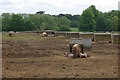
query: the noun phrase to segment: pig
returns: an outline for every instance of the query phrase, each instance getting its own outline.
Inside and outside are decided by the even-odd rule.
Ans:
[[[77,58],[78,57],[83,58],[87,58],[87,54],[85,53],[83,53],[83,46],[78,44],[74,44],[72,48],[72,53],[66,53],[68,52],[65,53],[66,57],[70,57]]]
[[[80,53],[83,53],[83,49],[82,45],[76,44],[74,44],[72,48],[73,58],[75,58],[80,57]]]
[[[43,32],[42,34],[42,38],[43,37],[47,36],[46,37],[48,36],[46,32]]]

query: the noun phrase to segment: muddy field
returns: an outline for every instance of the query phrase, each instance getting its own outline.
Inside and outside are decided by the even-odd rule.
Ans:
[[[84,58],[70,59],[66,57],[65,58],[64,52],[69,52],[69,39],[61,38],[47,37],[49,38],[43,38],[38,35],[22,35],[14,37],[9,37],[5,35],[3,35],[2,52],[2,58],[3,56],[2,63],[2,71],[3,69],[2,77],[5,78],[117,78],[118,76],[118,45],[116,44],[108,43],[110,44],[102,43],[97,43],[93,42],[92,45],[92,49],[91,54],[92,56],[88,58]]]

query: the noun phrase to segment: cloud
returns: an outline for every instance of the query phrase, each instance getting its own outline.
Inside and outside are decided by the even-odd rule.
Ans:
[[[3,6],[7,6],[12,4],[12,2],[6,2],[2,1],[1,3],[0,1],[0,5]]]
[[[73,14],[81,14],[83,11],[84,10],[90,6],[91,5],[95,5],[98,10],[105,12],[112,10],[117,10],[118,8],[118,0],[0,0],[0,13],[8,12],[11,13],[37,13],[35,12],[40,11],[42,10],[47,12],[45,13],[54,14],[64,13]]]
[[[119,12],[120,10],[120,2],[119,0],[118,7]]]

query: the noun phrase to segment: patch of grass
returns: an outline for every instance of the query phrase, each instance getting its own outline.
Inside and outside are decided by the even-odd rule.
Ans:
[[[9,35],[9,33],[7,32],[3,34],[1,35]]]
[[[35,36],[18,36],[14,37],[4,36],[1,38],[4,40],[31,40],[42,39],[46,38],[50,38],[52,37],[47,37]]]
[[[2,32],[0,32],[0,35],[2,35]]]
[[[112,33],[113,35],[116,34],[120,34],[120,33]]]
[[[71,30],[71,32],[82,32],[89,33],[89,31],[79,31],[79,29],[77,28],[70,28]]]
[[[79,32],[78,28],[70,28],[71,30],[71,32]]]

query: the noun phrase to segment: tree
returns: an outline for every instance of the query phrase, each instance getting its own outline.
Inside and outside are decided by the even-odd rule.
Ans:
[[[33,22],[31,21],[26,21],[24,25],[25,29],[25,31],[31,31],[35,30],[35,26]]]
[[[1,15],[2,19],[2,30],[5,31],[10,31],[11,29],[10,23],[11,21],[11,15],[8,13],[4,13]]]
[[[43,15],[43,22],[47,23],[46,24],[46,26],[45,30],[56,30],[57,29],[57,25],[55,19],[55,17],[50,15]]]
[[[33,30],[58,30],[56,31],[63,30],[69,30],[70,27],[78,27],[79,29],[79,31],[115,31],[119,30],[120,32],[120,11],[116,10],[112,10],[108,12],[103,13],[96,9],[97,8],[93,5],[87,8],[87,9],[83,11],[82,15],[78,15],[64,14],[60,14],[61,17],[56,16],[58,15],[40,14],[14,14],[6,13],[2,13],[1,17],[2,21],[2,30],[5,31],[12,31],[12,30],[16,31]]]
[[[65,14],[65,17],[71,21],[70,27],[76,27],[77,29],[77,25],[79,20],[80,15],[77,15]]]
[[[60,27],[60,31],[70,31],[70,27],[66,25],[61,25]]]
[[[118,22],[118,31],[120,31],[120,10],[118,13],[118,19],[119,17]]]
[[[94,5],[91,5],[89,8],[91,9],[94,15],[94,19],[96,20],[97,16],[98,18],[99,12]]]
[[[96,31],[104,31],[105,29],[106,23],[105,22],[105,18],[103,14],[99,15],[96,21]]]
[[[112,29],[113,31],[117,31],[118,29],[118,22],[119,18],[116,16],[114,16],[111,18],[112,22]]]
[[[24,21],[22,17],[23,16],[21,16],[17,14],[12,14],[12,18],[11,22],[10,26],[11,24],[11,30],[16,31],[24,31],[25,30],[24,25]]]
[[[119,11],[117,10],[112,10],[108,12],[105,12],[105,17],[110,18],[115,17],[113,16],[118,16]]]
[[[80,18],[78,25],[79,31],[95,31],[96,23],[94,19],[94,15],[91,9],[89,8],[84,11],[83,12]]]
[[[58,24],[57,24],[59,28],[62,24],[63,25],[70,26],[71,22],[70,20],[65,17],[60,17],[62,18],[58,18]]]
[[[40,26],[40,30],[45,30],[47,25],[47,23],[42,23],[41,28]]]
[[[29,14],[29,20],[30,20],[34,23],[36,28],[38,29],[36,30],[40,30],[40,28],[42,21],[42,15],[36,14]]]
[[[2,19],[0,15],[0,33],[2,30]]]
[[[106,26],[104,30],[107,31],[112,31],[113,30],[112,27],[112,20],[108,18],[108,19],[105,20],[105,25],[106,23],[105,27]]]
[[[47,14],[39,15],[41,14],[33,14],[35,15],[30,15],[29,19],[30,17],[30,19],[35,25],[38,31],[39,30],[44,30],[42,29],[47,30],[58,30],[58,28],[56,22],[55,17]]]
[[[118,31],[120,31],[120,18],[118,21]]]

